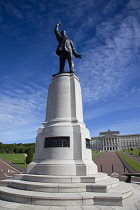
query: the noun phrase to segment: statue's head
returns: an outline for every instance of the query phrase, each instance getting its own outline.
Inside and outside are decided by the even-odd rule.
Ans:
[[[66,36],[66,31],[61,31],[61,35],[64,36]]]

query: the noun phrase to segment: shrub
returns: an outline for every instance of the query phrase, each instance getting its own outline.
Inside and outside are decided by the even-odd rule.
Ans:
[[[26,163],[29,164],[31,161],[32,163],[33,157],[33,152],[34,154],[33,148],[29,148],[27,154],[28,155],[26,159]]]

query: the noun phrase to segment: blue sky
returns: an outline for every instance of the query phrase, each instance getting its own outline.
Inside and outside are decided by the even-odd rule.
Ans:
[[[1,48],[0,53],[0,126],[1,130],[0,135],[0,141],[4,143],[35,142],[37,129],[42,126],[45,117],[47,94],[48,86],[52,75],[58,72],[59,59],[55,52],[57,46],[57,42],[53,31],[56,23],[61,22],[60,30],[66,30],[68,36],[73,42],[77,52],[83,56],[83,59],[75,59],[75,73],[79,77],[82,89],[83,100],[84,120],[92,136],[98,136],[100,132],[109,130],[118,130],[122,134],[136,134],[140,133],[140,0],[85,0],[81,1],[75,0],[53,0],[49,1],[45,0],[0,0],[0,44]],[[68,70],[67,64],[65,69]]]

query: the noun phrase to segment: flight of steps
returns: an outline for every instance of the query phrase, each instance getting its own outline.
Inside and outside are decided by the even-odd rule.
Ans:
[[[53,206],[88,206],[95,205],[116,206],[122,206],[122,200],[132,195],[133,193],[133,189],[131,185],[127,183],[121,182],[116,178],[109,177],[106,173],[99,173],[92,176],[58,176],[42,175],[20,174],[16,174],[13,179],[3,180],[0,181],[0,199],[14,202],[34,205]]]

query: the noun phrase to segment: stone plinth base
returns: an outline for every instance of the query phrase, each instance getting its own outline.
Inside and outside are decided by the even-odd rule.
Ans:
[[[34,161],[30,164],[27,171],[29,174],[60,175],[60,176],[64,175],[83,176],[95,174],[97,173],[97,168],[96,164],[92,161],[92,157],[91,150],[89,147],[90,141],[90,134],[83,121],[82,98],[81,93],[81,89],[78,77],[72,73],[61,73],[63,74],[58,74],[53,77],[48,90],[48,95],[46,120],[43,123],[43,127],[39,128],[38,133],[36,140],[36,144],[35,155]]]
[[[28,167],[28,171],[26,171],[30,174],[46,175],[56,175],[61,176],[66,175],[75,176],[80,176],[93,175],[93,172],[97,173],[97,167],[92,161],[91,164],[88,160],[88,163],[85,163],[81,161],[81,164],[76,164],[76,161],[70,161],[68,161],[70,163],[68,163],[65,161],[63,161],[60,163],[59,164],[57,159],[55,164],[54,162],[49,164],[48,161],[43,161],[39,163],[32,162]]]

